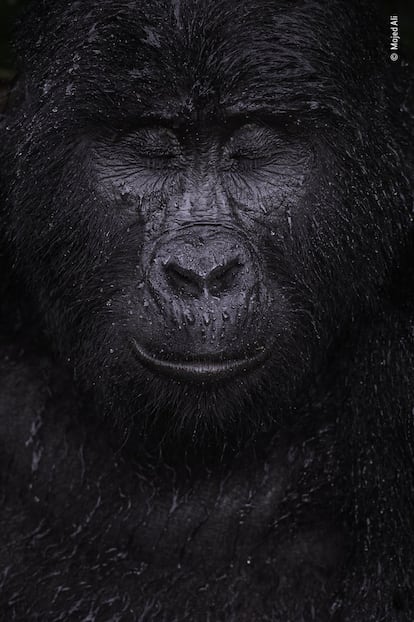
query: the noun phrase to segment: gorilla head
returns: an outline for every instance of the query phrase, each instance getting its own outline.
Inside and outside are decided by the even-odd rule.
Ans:
[[[298,393],[315,375],[339,333],[371,306],[386,277],[406,213],[399,200],[405,176],[390,182],[389,168],[405,170],[393,151],[394,139],[389,129],[397,97],[384,89],[386,48],[369,12],[360,3],[347,7],[333,1],[214,0],[91,1],[87,4],[45,1],[37,7],[21,51],[21,77],[11,102],[4,132],[7,188],[5,225],[17,268],[29,289],[57,352],[71,363],[80,384],[94,391],[99,407],[124,426],[142,429],[157,422],[165,432],[242,429],[247,421],[258,426],[298,404]],[[351,40],[345,35],[350,23],[359,25]]]

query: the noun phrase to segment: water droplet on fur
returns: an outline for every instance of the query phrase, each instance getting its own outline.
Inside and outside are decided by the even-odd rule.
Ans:
[[[186,309],[184,312],[184,317],[186,320],[188,324],[192,325],[195,323],[195,319],[194,315],[190,309]]]

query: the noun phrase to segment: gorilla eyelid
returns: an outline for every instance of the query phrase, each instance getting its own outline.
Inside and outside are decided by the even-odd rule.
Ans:
[[[180,144],[178,139],[174,132],[169,128],[162,126],[157,126],[152,123],[148,125],[141,124],[126,128],[121,134],[116,136],[116,142],[124,144],[127,149],[130,149],[141,156],[147,159],[172,159],[176,157],[180,154]]]

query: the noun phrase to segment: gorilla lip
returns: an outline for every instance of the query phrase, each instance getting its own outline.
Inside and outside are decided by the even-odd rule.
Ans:
[[[269,349],[264,349],[254,356],[248,356],[241,358],[236,358],[220,360],[217,357],[213,358],[206,356],[205,358],[199,357],[193,359],[181,360],[169,360],[161,358],[149,352],[133,338],[134,352],[141,363],[151,370],[178,380],[197,382],[205,382],[223,380],[236,375],[240,375],[252,370],[260,365],[269,355]]]

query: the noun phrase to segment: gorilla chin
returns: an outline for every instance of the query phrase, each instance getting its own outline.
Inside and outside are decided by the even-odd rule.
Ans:
[[[135,383],[127,388],[120,402],[119,395],[115,399],[119,406],[121,419],[125,421],[125,412],[130,411],[130,420],[135,431],[130,431],[134,444],[138,436],[145,437],[146,444],[161,448],[169,453],[177,439],[187,439],[187,453],[193,448],[239,448],[242,442],[264,428],[266,419],[270,423],[267,401],[261,408],[262,417],[257,417],[257,404],[261,402],[261,394],[268,395],[274,374],[270,372],[272,348],[264,346],[240,350],[237,354],[231,350],[212,351],[201,354],[183,354],[177,351],[155,352],[132,339],[132,355],[145,375],[145,379],[140,375]],[[131,391],[136,392],[137,386],[140,391],[139,399],[131,399]],[[131,405],[139,402],[139,409],[131,412]]]
[[[274,348],[269,345],[236,351],[229,348],[201,354],[185,354],[172,350],[159,352],[142,345],[136,338],[130,339],[129,356],[117,365],[105,368],[104,377],[95,383],[99,407],[105,409],[107,420],[114,423],[122,444],[126,442],[132,454],[162,451],[164,459],[173,456],[178,442],[181,447],[185,442],[185,452],[188,460],[194,450],[206,458],[212,450],[215,455],[224,450],[237,451],[248,441],[274,423],[281,405],[286,402],[287,370],[281,363]],[[187,351],[191,348],[186,341]],[[269,392],[273,397],[269,401]]]

